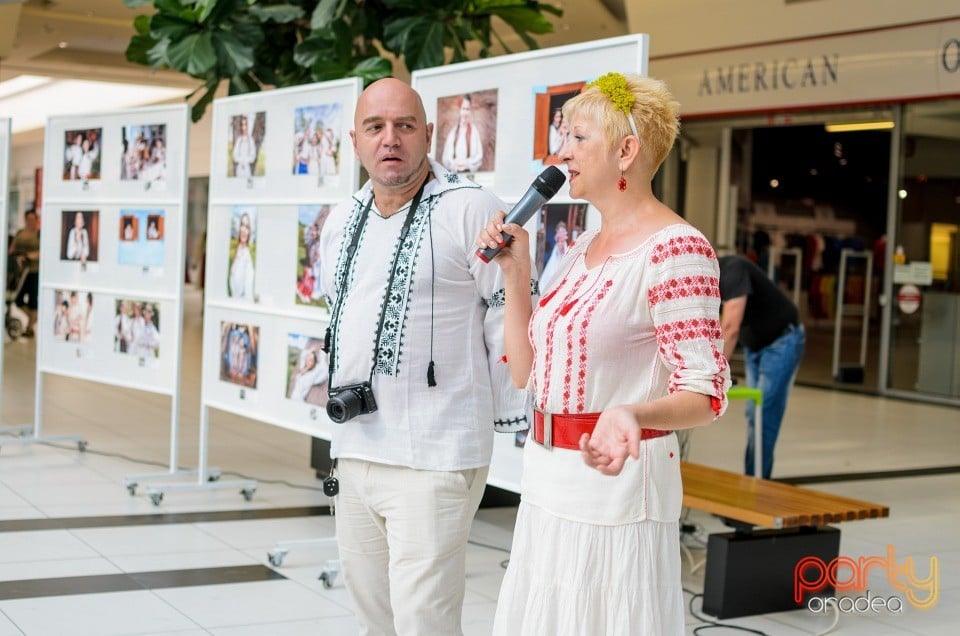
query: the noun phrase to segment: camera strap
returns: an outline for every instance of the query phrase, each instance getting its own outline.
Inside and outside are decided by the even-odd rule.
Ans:
[[[354,231],[347,249],[347,258],[343,268],[337,298],[331,313],[331,322],[326,331],[325,336],[329,367],[328,376],[328,394],[337,386],[333,381],[335,358],[335,350],[339,332],[339,316],[349,291],[349,276],[358,247],[360,237],[365,227],[374,198],[372,190],[370,197],[363,209],[357,226]],[[374,341],[373,359],[367,382],[372,382],[379,351],[379,345],[385,320],[389,297],[395,278],[397,266],[403,246],[407,238],[426,185],[431,178],[429,172],[412,200],[403,225],[390,269],[390,275],[386,286]]]

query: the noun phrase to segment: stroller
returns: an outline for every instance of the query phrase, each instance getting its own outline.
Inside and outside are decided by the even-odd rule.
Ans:
[[[21,307],[17,306],[16,301],[26,282],[29,272],[25,255],[20,254],[10,254],[7,261],[6,300],[4,329],[7,337],[13,342],[23,336],[29,322],[29,316]]]

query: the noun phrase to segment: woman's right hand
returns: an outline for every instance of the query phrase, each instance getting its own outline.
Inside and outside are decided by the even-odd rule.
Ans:
[[[529,233],[520,225],[513,223],[503,223],[507,213],[498,210],[492,219],[483,229],[477,239],[476,244],[479,249],[495,248],[500,246],[501,250],[494,258],[495,262],[501,267],[505,275],[516,274],[529,278],[531,266],[529,248]],[[501,231],[514,238],[505,245],[502,237]]]

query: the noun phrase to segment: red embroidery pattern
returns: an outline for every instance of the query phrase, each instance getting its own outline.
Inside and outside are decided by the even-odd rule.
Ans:
[[[705,338],[715,340],[719,340],[722,336],[719,319],[702,317],[670,322],[656,326],[656,335],[662,351],[664,344],[675,343],[685,340],[693,340],[699,338]]]
[[[568,350],[572,345],[572,331],[574,323],[579,320],[579,352],[577,383],[577,401],[576,410],[571,412],[581,413],[585,411],[585,399],[587,358],[587,329],[596,310],[613,285],[613,280],[608,279],[604,283],[594,299],[582,310],[577,314],[568,326]],[[570,389],[569,384],[565,388],[564,396],[565,400],[564,406],[568,409]],[[570,366],[573,362],[572,355],[568,355],[568,369],[565,377],[569,378],[571,373]]]
[[[681,236],[671,238],[665,243],[660,243],[655,246],[652,251],[651,260],[652,264],[659,264],[669,258],[684,255],[701,255],[713,259],[717,259],[713,248],[707,240],[701,236]]]
[[[713,352],[714,361],[717,367],[713,382],[715,394],[719,396],[723,394],[721,373],[726,367],[726,361],[717,349],[716,343],[720,341],[722,334],[719,320],[704,317],[670,322],[656,326],[655,331],[660,353],[667,362],[674,365],[675,369],[668,382],[668,390],[671,394],[679,389],[678,379],[682,376],[686,367],[685,362],[679,350],[679,342],[704,339],[710,341]],[[718,382],[720,387],[717,391]]]
[[[696,276],[684,276],[670,279],[662,283],[652,286],[648,292],[649,305],[653,307],[659,303],[692,297],[708,297],[719,298],[719,278],[710,276],[700,275]]]
[[[553,362],[553,353],[554,337],[556,329],[556,324],[561,316],[561,310],[578,291],[583,284],[587,277],[584,272],[572,286],[550,318],[547,325],[546,332],[544,375],[544,386],[540,396],[539,408],[546,411],[546,402],[550,392],[550,381]],[[565,278],[556,289],[559,290],[567,283]]]

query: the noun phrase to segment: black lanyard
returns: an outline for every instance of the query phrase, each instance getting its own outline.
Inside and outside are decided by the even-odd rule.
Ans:
[[[326,333],[327,351],[329,357],[328,390],[336,387],[333,378],[336,344],[339,332],[339,317],[349,289],[349,276],[360,238],[367,221],[374,198],[373,192],[365,206],[347,249],[346,260],[342,272],[336,301],[331,314],[331,321]],[[379,351],[379,345],[387,308],[399,258],[421,200],[426,185],[430,178],[429,173],[413,198],[406,216],[394,256],[383,300],[374,343],[373,358],[368,381],[372,382]]]

